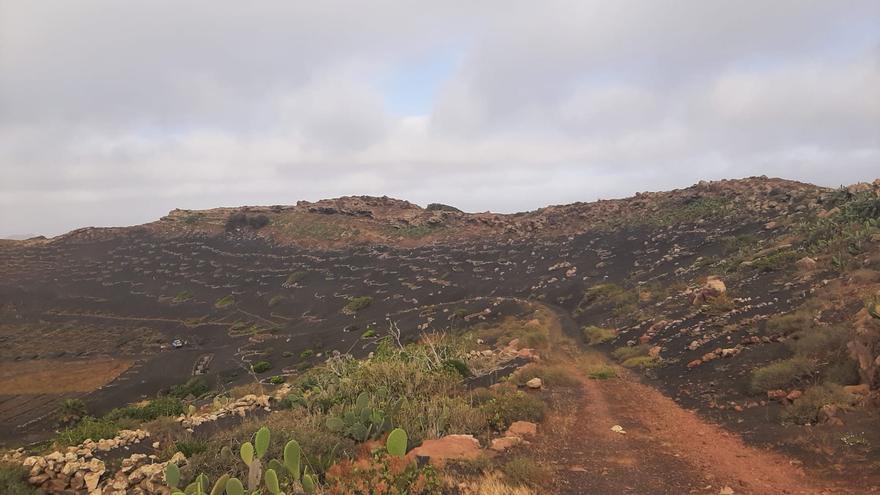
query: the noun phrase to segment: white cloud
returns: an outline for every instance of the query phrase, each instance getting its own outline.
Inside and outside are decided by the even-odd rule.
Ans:
[[[389,194],[422,203],[440,201],[475,210],[514,211],[558,203],[681,186],[703,179],[769,174],[833,185],[875,177],[880,157],[880,8],[872,1],[664,2],[439,2],[432,6],[414,2],[258,2],[127,2],[42,3],[10,0],[0,3],[0,231],[57,233],[87,224],[132,224],[150,220],[175,207],[286,203],[344,194]],[[383,81],[399,67],[452,46],[461,51],[461,63],[435,94],[430,114],[403,117],[389,110]]]

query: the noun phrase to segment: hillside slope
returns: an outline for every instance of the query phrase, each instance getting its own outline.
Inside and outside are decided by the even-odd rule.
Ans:
[[[0,441],[10,445],[48,437],[60,399],[82,397],[95,413],[147,398],[203,372],[215,387],[249,382],[248,366],[265,360],[276,373],[293,376],[337,351],[363,357],[376,348],[375,335],[394,321],[408,340],[435,329],[453,332],[514,311],[490,302],[506,298],[544,302],[567,312],[583,330],[583,341],[636,371],[667,396],[738,433],[748,442],[780,449],[830,476],[870,476],[880,460],[880,429],[876,428],[880,353],[880,180],[835,191],[796,182],[764,177],[703,183],[675,191],[639,194],[631,198],[556,206],[519,214],[466,213],[441,204],[424,208],[391,198],[349,197],[287,206],[224,208],[202,211],[175,210],[161,220],[138,227],[80,229],[52,239],[0,242]],[[85,364],[93,380],[65,383],[62,379]],[[21,373],[29,366],[41,373]]]

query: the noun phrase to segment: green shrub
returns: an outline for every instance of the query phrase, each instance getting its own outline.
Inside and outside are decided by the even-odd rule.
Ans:
[[[191,396],[198,397],[208,392],[210,388],[205,378],[201,376],[196,376],[191,378],[183,384],[176,385],[171,388],[169,392],[170,396],[182,399]]]
[[[300,358],[303,359],[307,359],[315,355],[315,351],[311,349],[305,349],[307,350],[303,350],[300,354]]]
[[[277,375],[270,378],[269,381],[272,384],[279,385],[284,383],[286,378],[282,375]]]
[[[359,311],[368,307],[372,304],[373,298],[369,296],[364,296],[360,297],[351,298],[347,304],[343,307],[342,312],[346,314],[352,315]]]
[[[857,361],[848,356],[843,356],[838,360],[831,363],[822,373],[824,381],[840,385],[855,385],[860,383],[861,378],[859,372],[859,365]]]
[[[536,396],[519,391],[505,391],[498,394],[489,402],[483,406],[490,424],[498,431],[504,431],[515,421],[526,421],[537,422],[543,419],[546,407],[544,402]]]
[[[785,388],[812,374],[816,369],[818,365],[812,360],[805,357],[795,357],[776,362],[766,366],[756,369],[752,372],[751,383],[752,390],[756,392],[764,392],[770,390]]]
[[[817,422],[820,409],[826,405],[832,405],[845,408],[850,405],[851,397],[848,396],[839,385],[831,384],[823,384],[808,388],[801,396],[792,403],[786,406],[781,415],[783,421],[801,424],[813,423]]]
[[[594,326],[587,326],[582,329],[583,336],[589,345],[597,345],[612,340],[616,337],[615,331],[611,329]]]
[[[808,310],[799,310],[795,312],[773,317],[766,321],[765,333],[772,335],[777,334],[786,336],[796,332],[810,328],[815,325],[812,315]]]
[[[252,370],[258,374],[263,373],[271,369],[272,367],[271,363],[267,361],[258,361],[252,365]]]
[[[847,343],[850,339],[850,333],[848,329],[842,326],[822,327],[824,326],[807,326],[805,329],[795,332],[786,343],[796,355],[808,357],[826,357],[834,355],[844,355],[848,354],[846,348]]]
[[[87,415],[87,408],[85,402],[80,399],[65,399],[61,404],[58,414],[58,420],[63,425],[75,423]]]
[[[37,491],[27,483],[28,470],[20,465],[16,464],[0,462],[0,493],[7,495],[35,495]]]
[[[208,448],[208,442],[200,440],[190,439],[188,440],[183,440],[175,442],[175,449],[183,454],[188,458],[200,453],[205,452]]]
[[[81,444],[87,439],[91,439],[95,441],[108,438],[113,438],[121,429],[118,423],[109,419],[99,419],[87,417],[74,426],[63,430],[58,433],[56,440],[61,446],[69,446]]]

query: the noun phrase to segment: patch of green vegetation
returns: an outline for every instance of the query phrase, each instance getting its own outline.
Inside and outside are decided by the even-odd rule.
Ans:
[[[216,309],[224,309],[234,304],[236,299],[231,295],[227,295],[217,300],[214,305]]]
[[[792,403],[787,405],[782,412],[783,421],[801,424],[816,423],[819,419],[819,414],[822,407],[828,405],[844,409],[851,405],[852,398],[839,385],[831,384],[823,384],[807,388],[801,396]]]
[[[360,297],[356,297],[349,299],[348,303],[343,307],[342,312],[346,314],[352,315],[359,311],[364,309],[370,306],[373,302],[373,298],[369,296],[362,296]]]
[[[28,474],[28,470],[19,464],[0,462],[0,493],[7,495],[36,495],[37,491],[27,482]]]
[[[265,372],[271,369],[272,367],[271,363],[267,361],[263,360],[257,362],[252,365],[252,369],[255,373],[260,374]]]
[[[803,357],[794,357],[784,360],[778,361],[752,371],[751,382],[751,387],[754,392],[765,392],[769,390],[782,389],[809,377],[817,370],[817,363],[809,358]]]
[[[189,439],[175,442],[175,450],[184,454],[188,458],[204,452],[208,449],[208,442],[201,440]]]
[[[841,188],[828,202],[827,206],[832,214],[822,218],[814,217],[800,226],[800,233],[804,236],[806,249],[809,254],[832,254],[832,266],[842,272],[847,271],[850,267],[856,265],[856,259],[864,250],[870,237],[880,231],[880,200],[869,191],[854,194]]]
[[[660,365],[659,359],[648,355],[651,346],[646,344],[635,346],[627,346],[619,347],[612,352],[612,356],[620,362],[622,366],[629,368],[640,368],[644,369],[656,367]]]
[[[87,408],[85,402],[80,399],[70,398],[62,401],[57,414],[59,422],[63,425],[66,425],[75,423],[87,415]]]
[[[398,228],[390,227],[390,233],[400,237],[415,239],[425,237],[444,228],[441,226],[424,225],[416,226],[408,225],[406,226],[402,226]]]
[[[124,418],[142,421],[149,421],[166,416],[178,416],[184,412],[184,406],[178,397],[162,397],[151,400],[145,405],[141,406],[128,406],[111,410],[104,418],[115,422],[116,421]]]
[[[282,375],[277,375],[270,378],[269,381],[271,384],[278,385],[283,384],[286,380],[284,376]]]
[[[171,397],[181,399],[192,396],[193,397],[199,397],[207,393],[210,389],[206,379],[201,376],[196,376],[187,380],[185,383],[173,386],[170,390],[168,394]]]
[[[305,278],[308,273],[307,271],[296,271],[298,272],[291,273],[288,277],[283,285],[286,286],[292,286],[296,284]]]
[[[641,212],[637,215],[633,215],[625,218],[622,223],[634,226],[644,226],[663,227],[701,220],[717,218],[733,212],[733,204],[730,199],[714,197],[702,197],[700,198],[668,201],[660,206],[656,211],[646,212]]]
[[[514,421],[526,421],[537,422],[543,419],[546,411],[546,405],[541,399],[521,391],[503,391],[495,396],[483,406],[488,418],[489,424],[499,431],[505,431]]]
[[[602,380],[614,378],[617,376],[615,371],[613,367],[607,366],[597,366],[592,368],[587,371],[587,376],[591,379]]]
[[[517,339],[517,347],[522,348],[543,349],[548,347],[548,338],[539,317],[529,322],[514,318],[506,318],[496,322],[482,322],[471,327],[472,333],[487,341],[496,341],[505,345]]]
[[[117,422],[109,419],[98,419],[91,417],[87,417],[74,426],[61,430],[56,437],[56,442],[61,446],[71,446],[80,444],[87,439],[91,439],[95,441],[115,437],[121,428]]]
[[[765,333],[769,335],[777,335],[787,336],[791,334],[814,326],[813,316],[810,311],[803,309],[791,313],[775,316],[767,320],[765,327]]]
[[[615,315],[629,314],[637,312],[639,299],[637,291],[633,290],[628,290],[614,283],[604,283],[586,289],[581,300],[574,311],[575,316],[582,314],[588,310],[599,307],[611,307]]]
[[[800,256],[794,249],[785,249],[754,260],[748,265],[739,265],[761,272],[769,272],[785,270],[791,268]]]
[[[305,349],[299,355],[301,359],[307,359],[315,355],[315,351],[311,349]]]
[[[193,298],[193,294],[190,291],[185,290],[178,292],[175,296],[173,300],[174,303],[181,303],[189,300]]]
[[[269,299],[268,303],[268,307],[272,308],[276,306],[285,300],[287,298],[283,295],[276,295]]]
[[[582,329],[583,336],[589,345],[596,345],[613,340],[616,336],[616,332],[612,329],[597,327],[599,326],[587,326]]]
[[[647,356],[651,345],[645,344],[634,346],[624,346],[616,348],[612,353],[612,356],[618,361],[622,362],[632,358],[643,356]]]

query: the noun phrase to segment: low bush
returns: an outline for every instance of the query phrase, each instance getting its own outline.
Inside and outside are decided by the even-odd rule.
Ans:
[[[200,453],[204,452],[208,449],[208,445],[207,441],[190,439],[175,442],[175,449],[183,454],[188,458]]]
[[[342,311],[343,313],[352,315],[359,311],[364,309],[370,306],[373,302],[373,298],[369,296],[362,296],[360,297],[351,298],[347,304],[343,307]]]
[[[799,310],[795,312],[773,317],[766,321],[765,333],[772,335],[781,335],[786,336],[796,332],[810,328],[815,325],[812,315],[808,310]]]
[[[207,393],[210,389],[206,379],[201,376],[196,376],[189,379],[185,383],[173,386],[169,391],[168,395],[180,399],[192,396],[193,397],[198,397]]]
[[[636,357],[647,356],[651,345],[643,344],[642,345],[632,346],[627,346],[619,347],[612,352],[612,356],[618,361],[623,362]]]
[[[271,369],[272,367],[271,363],[267,361],[258,361],[252,365],[253,372],[258,374],[263,373]]]
[[[851,398],[839,385],[831,384],[823,384],[808,388],[801,396],[792,403],[786,406],[781,415],[783,421],[801,424],[816,423],[819,418],[819,413],[822,407],[826,405],[830,405],[845,408],[850,405]]]
[[[277,375],[270,378],[269,381],[271,384],[278,385],[283,384],[285,381],[285,377],[282,375]]]
[[[817,365],[813,360],[803,357],[795,357],[776,362],[754,370],[751,377],[751,387],[754,392],[765,392],[769,390],[780,389],[784,388],[796,383],[805,378],[809,377],[816,369]]]
[[[514,421],[526,421],[537,422],[543,419],[546,408],[545,403],[539,398],[521,391],[515,391],[505,390],[495,395],[493,399],[483,406],[490,425],[498,431],[505,431]]]
[[[582,329],[583,336],[589,345],[597,345],[612,340],[616,337],[615,331],[611,329],[594,326],[587,326]]]

